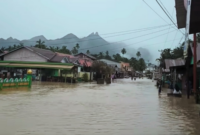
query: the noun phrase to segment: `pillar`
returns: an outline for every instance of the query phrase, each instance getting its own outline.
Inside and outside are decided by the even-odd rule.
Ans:
[[[31,88],[32,82],[32,70],[30,68],[27,72],[27,79],[29,79],[29,82],[28,87]]]

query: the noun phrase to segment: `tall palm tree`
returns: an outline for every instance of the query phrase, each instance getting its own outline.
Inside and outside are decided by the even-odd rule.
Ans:
[[[89,54],[90,54],[90,51],[88,49],[86,53]]]
[[[78,43],[76,45],[77,50],[78,49],[80,48],[80,47]]]
[[[122,54],[124,55],[126,53],[126,49],[124,47],[121,51]]]
[[[141,54],[139,50],[136,54],[138,58],[139,59],[141,55]]]
[[[103,58],[103,52],[99,52],[99,57],[102,58]]]
[[[47,48],[45,44],[45,41],[41,41],[41,40],[40,38],[37,42],[36,40],[36,44],[35,47],[42,48],[42,49],[46,49]]]

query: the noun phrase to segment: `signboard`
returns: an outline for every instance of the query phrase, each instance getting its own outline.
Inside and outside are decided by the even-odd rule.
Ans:
[[[81,67],[78,67],[78,73],[81,72]]]
[[[189,34],[190,24],[190,19],[191,5],[192,0],[184,0],[184,3],[186,7],[187,5],[186,10],[187,10],[186,23],[185,38],[184,53],[184,57],[185,59],[188,55],[187,52],[189,45],[189,41],[188,43],[189,38]]]

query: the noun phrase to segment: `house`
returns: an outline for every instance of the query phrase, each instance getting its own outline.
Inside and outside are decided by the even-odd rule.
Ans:
[[[6,65],[5,63],[1,63],[0,65],[1,71],[3,71],[6,77],[12,70],[12,74],[14,72],[21,72],[23,75],[26,74],[26,70],[30,68],[32,68],[34,75],[40,77],[41,80],[43,75],[43,77],[53,76],[57,78],[61,76],[60,73],[61,70],[65,69],[71,70],[74,66],[66,68],[64,66],[69,64],[66,58],[64,57],[61,58],[59,54],[51,51],[49,50],[32,47],[30,47],[24,46],[9,52],[2,55],[1,56],[3,62],[8,62],[6,63],[10,65]],[[59,64],[59,63],[63,63],[64,64]],[[13,63],[14,61],[14,65]],[[42,67],[41,65],[42,63]]]
[[[29,61],[36,62],[49,62],[56,54],[53,52],[49,50],[43,49],[33,47],[23,46],[25,47],[21,47],[9,52],[4,54],[1,56],[4,62],[5,61],[16,61],[31,62]]]
[[[97,59],[96,58],[88,54],[84,53],[81,52],[81,53],[74,55],[75,57],[82,58],[87,58],[93,60],[93,61]]]
[[[130,73],[134,70],[130,67],[130,64],[129,63],[121,62],[122,63],[111,61],[112,60],[103,59],[98,60],[104,62],[108,65],[109,65],[115,69],[116,74],[118,78],[124,78],[125,75],[128,75],[129,71]]]

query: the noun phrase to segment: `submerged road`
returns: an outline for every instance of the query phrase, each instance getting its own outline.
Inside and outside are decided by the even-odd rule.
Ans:
[[[4,90],[0,92],[0,135],[170,135],[200,135],[200,128],[199,105],[194,104],[194,99],[187,100],[185,97],[181,98],[166,97],[166,92],[162,92],[161,96],[158,96],[158,91],[155,86],[155,82],[147,79],[138,79],[135,81],[131,81],[131,79],[124,79],[122,80],[118,80],[114,83],[109,85],[99,85],[92,83],[67,84],[49,83],[33,83],[33,87],[30,91],[26,90]]]

